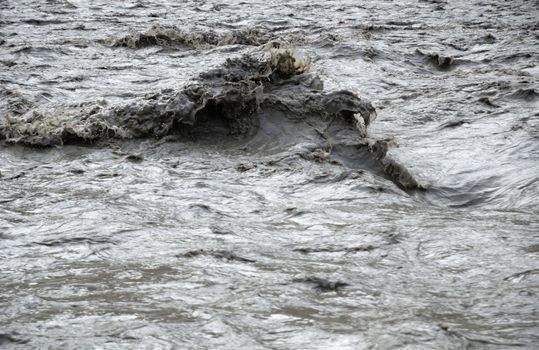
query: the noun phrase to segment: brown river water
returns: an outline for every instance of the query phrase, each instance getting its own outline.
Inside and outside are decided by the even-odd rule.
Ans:
[[[538,349],[539,342],[539,2],[531,0],[272,1],[73,0],[0,0],[0,349]]]

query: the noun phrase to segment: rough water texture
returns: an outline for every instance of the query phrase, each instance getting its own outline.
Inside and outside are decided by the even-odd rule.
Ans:
[[[539,197],[538,3],[533,1],[249,1],[60,1],[22,1],[0,1],[0,344],[1,348],[130,349],[136,348],[245,349],[531,349],[539,347],[538,303]]]

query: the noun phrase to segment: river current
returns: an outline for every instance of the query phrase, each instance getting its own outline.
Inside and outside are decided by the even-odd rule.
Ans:
[[[539,24],[539,2],[530,0],[272,1],[208,1],[0,0],[0,349],[533,349],[539,347]]]

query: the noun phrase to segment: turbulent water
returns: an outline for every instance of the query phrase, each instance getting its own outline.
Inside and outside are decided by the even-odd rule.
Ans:
[[[170,1],[0,0],[0,348],[13,349],[496,349],[539,347],[539,44],[539,2],[530,0],[284,1]]]

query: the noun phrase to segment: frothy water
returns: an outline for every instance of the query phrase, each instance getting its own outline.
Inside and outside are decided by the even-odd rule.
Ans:
[[[219,2],[117,1],[0,1],[0,338],[1,348],[131,349],[135,348],[244,349],[462,349],[536,348],[539,344],[538,310],[539,192],[538,5],[532,1],[411,1],[390,2],[368,1]]]

